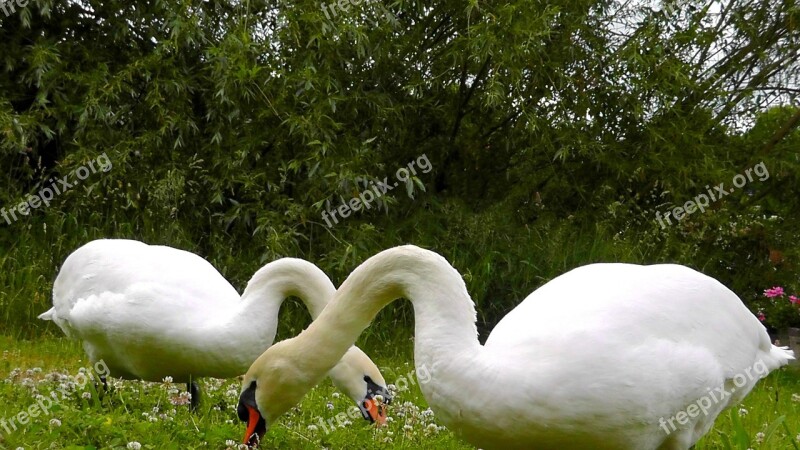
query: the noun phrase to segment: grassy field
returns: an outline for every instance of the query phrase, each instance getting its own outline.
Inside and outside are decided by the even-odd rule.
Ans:
[[[0,449],[196,449],[235,449],[245,429],[238,421],[235,410],[240,386],[238,380],[202,380],[203,402],[199,412],[190,413],[182,384],[111,380],[108,393],[101,392],[81,373],[93,371],[78,343],[64,339],[21,340],[0,335],[0,347],[4,349],[0,362],[0,419]],[[262,448],[313,449],[406,448],[471,449],[440,425],[426,404],[415,382],[400,384],[389,413],[391,420],[387,426],[375,430],[360,418],[344,421],[347,411],[354,406],[348,398],[337,393],[327,381],[308,394],[302,404],[272,427]],[[779,371],[761,382],[741,405],[718,419],[715,428],[695,449],[800,449],[800,372],[793,368]],[[390,384],[403,377],[413,380],[413,369],[409,348],[392,348],[393,355],[384,355],[373,349],[371,353]],[[36,417],[10,423],[11,418],[37,404],[37,395],[49,396],[54,390],[58,399],[44,414],[40,409],[32,410]]]

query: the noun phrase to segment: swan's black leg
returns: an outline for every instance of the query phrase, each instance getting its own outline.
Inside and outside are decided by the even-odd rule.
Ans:
[[[105,376],[99,376],[99,382],[95,379],[93,384],[98,400],[103,401],[106,396],[110,394],[110,389]]]
[[[200,401],[200,390],[197,384],[194,380],[190,380],[187,384],[187,390],[191,396],[191,400],[190,407],[192,411],[196,411],[199,405]]]

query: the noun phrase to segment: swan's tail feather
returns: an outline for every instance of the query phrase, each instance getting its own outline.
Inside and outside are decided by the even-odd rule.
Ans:
[[[37,319],[46,320],[54,320],[55,313],[55,309],[54,307],[44,313],[40,314]]]
[[[770,371],[788,364],[790,361],[795,360],[796,356],[793,351],[788,348],[790,347],[780,347],[772,345],[769,353],[766,359],[769,359],[766,362],[770,370]]]
[[[67,337],[74,337],[73,331],[69,323],[57,314],[55,307],[39,315],[38,318],[43,320],[52,321],[62,330]]]

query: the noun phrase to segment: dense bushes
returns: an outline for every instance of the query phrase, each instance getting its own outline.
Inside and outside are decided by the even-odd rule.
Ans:
[[[300,256],[320,264],[338,283],[363,259],[386,247],[411,242],[442,252],[463,273],[487,326],[537,286],[572,267],[594,261],[681,262],[718,277],[748,301],[768,286],[797,281],[800,142],[797,108],[787,106],[797,95],[797,10],[791,2],[732,2],[727,15],[713,15],[702,9],[663,13],[612,2],[525,2],[490,5],[449,1],[430,6],[402,1],[379,8],[372,2],[328,18],[314,0],[287,3],[167,2],[32,2],[29,8],[0,22],[3,70],[0,74],[0,168],[4,174],[0,205],[9,208],[105,152],[114,164],[111,171],[93,176],[12,224],[0,220],[0,304],[12,332],[36,333],[42,325],[26,325],[48,305],[50,284],[63,257],[83,243],[97,237],[128,237],[190,249],[207,257],[240,289],[258,266],[279,256]],[[354,198],[424,153],[433,169],[395,188],[372,207],[328,227],[320,214]],[[754,182],[663,229],[656,217],[749,169],[761,161],[769,171],[769,179]],[[382,320],[407,320],[408,306],[399,306]]]

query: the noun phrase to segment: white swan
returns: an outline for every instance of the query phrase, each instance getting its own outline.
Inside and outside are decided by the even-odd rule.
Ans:
[[[745,396],[759,379],[792,358],[791,352],[772,345],[764,328],[733,292],[712,278],[680,265],[591,264],[563,274],[532,293],[497,325],[484,345],[478,344],[474,307],[460,275],[440,255],[410,245],[383,251],[364,262],[350,274],[321,315],[300,336],[275,344],[254,362],[244,379],[240,407],[251,410],[249,430],[257,420],[261,431],[301,399],[349,347],[383,307],[398,297],[411,300],[415,313],[415,364],[429,372],[430,381],[419,386],[438,419],[468,442],[485,449],[686,449],[708,431],[721,411]],[[702,404],[707,414],[699,412],[701,398]],[[727,390],[724,399],[717,389]]]
[[[199,377],[229,378],[243,374],[249,366],[274,340],[280,306],[287,296],[297,296],[304,302],[312,317],[316,317],[335,292],[335,287],[324,273],[313,264],[301,259],[284,258],[267,264],[255,273],[241,296],[210,263],[195,254],[165,246],[153,246],[131,240],[95,240],[74,251],[65,261],[54,283],[53,292],[54,307],[38,317],[56,322],[66,335],[83,341],[83,346],[92,363],[103,360],[113,376],[159,382],[168,376],[177,382],[188,382]],[[341,360],[330,372],[333,384],[357,402],[366,418],[383,421],[382,414],[364,409],[363,403],[377,394],[386,395],[386,383],[374,363],[357,347],[347,348]]]

